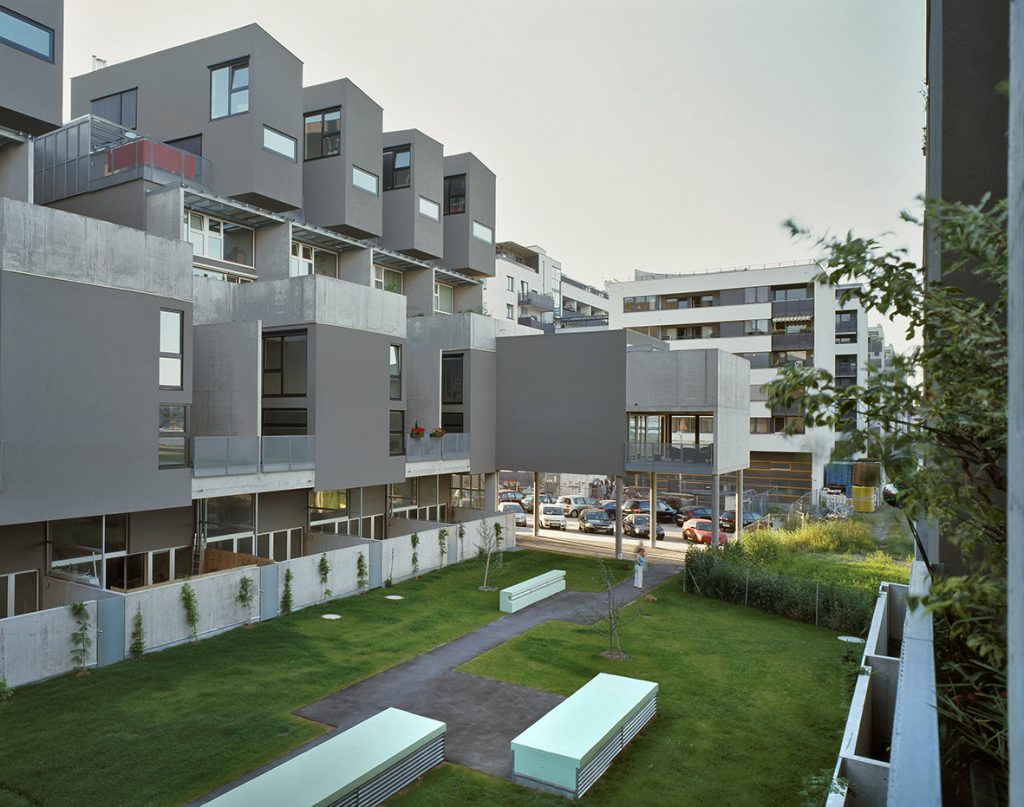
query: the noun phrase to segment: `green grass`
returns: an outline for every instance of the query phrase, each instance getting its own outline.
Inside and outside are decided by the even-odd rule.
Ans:
[[[84,677],[69,676],[18,689],[10,701],[0,704],[0,734],[4,745],[0,767],[0,805],[58,805],[175,804],[194,798],[319,735],[325,727],[293,716],[293,710],[477,628],[500,616],[497,593],[476,590],[483,577],[478,563],[469,562],[425,575],[394,587],[404,601],[386,601],[382,590],[318,606],[191,645],[182,646],[94,671]],[[508,564],[492,581],[501,587],[555,568],[566,569],[568,588],[595,591],[600,587],[596,560],[525,551],[508,555]],[[340,621],[319,618],[326,611],[343,615]]]
[[[623,647],[631,658],[616,663],[598,656],[607,642],[591,628],[549,622],[461,666],[462,671],[569,695],[601,671],[656,681],[659,685],[659,715],[618,758],[585,798],[592,805],[792,805],[802,803],[800,792],[809,777],[834,764],[848,702],[843,683],[842,645],[831,632],[727,603],[686,594],[675,579],[656,590],[658,603],[643,605],[643,616],[623,631]],[[404,806],[489,803],[505,805],[564,804],[564,800],[540,794],[455,766],[446,766],[431,773],[395,802]]]

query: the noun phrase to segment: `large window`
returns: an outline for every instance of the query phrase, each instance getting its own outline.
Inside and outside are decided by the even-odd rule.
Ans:
[[[49,545],[51,571],[74,580],[106,586],[107,564],[111,558],[124,557],[128,548],[128,518],[126,514],[115,514],[103,516],[81,517],[47,522],[47,538]]]
[[[402,188],[409,187],[411,183],[411,146],[407,144],[400,146],[384,149],[383,154],[383,189],[387,191]]]
[[[38,573],[34,570],[17,573],[0,574],[0,619],[12,616],[35,612],[38,608]]]
[[[338,257],[336,253],[297,242],[292,242],[289,269],[289,275],[293,277],[318,274],[337,278],[338,273]]]
[[[264,436],[281,436],[304,435],[308,434],[308,411],[303,408],[266,408],[262,410],[261,431]]]
[[[113,122],[130,129],[135,129],[137,125],[137,89],[135,88],[96,99],[91,101],[91,114]]]
[[[391,410],[389,414],[389,452],[391,456],[396,456],[405,454],[405,446],[404,411],[396,410]]]
[[[473,237],[488,244],[493,244],[493,232],[492,228],[475,220],[472,223],[472,233]]]
[[[799,366],[810,366],[813,362],[813,351],[807,350],[792,350],[790,351],[777,351],[772,353],[772,367],[778,367],[793,364]]]
[[[268,397],[306,396],[307,380],[307,332],[265,334],[263,338],[263,396]]]
[[[454,291],[453,287],[442,283],[434,282],[434,312],[450,314],[454,313]]]
[[[402,273],[398,271],[389,269],[379,266],[375,266],[374,284],[375,288],[399,294],[404,294],[404,277]]]
[[[444,354],[442,358],[441,373],[441,404],[446,405],[459,405],[463,403],[464,354]]]
[[[249,61],[245,60],[211,69],[211,119],[249,112]]]
[[[466,174],[453,176],[444,178],[444,211],[445,215],[458,214],[466,212]]]
[[[650,311],[657,310],[657,297],[648,295],[649,296],[632,296],[623,298],[623,313],[641,311]]]
[[[486,495],[485,474],[452,474],[451,481],[450,503],[452,507],[482,510],[486,508]]]
[[[193,247],[194,256],[204,257],[231,262],[250,267],[254,266],[253,255],[254,231],[249,228],[192,211],[185,211],[183,223],[183,240],[189,241]]]
[[[402,347],[399,345],[390,345],[389,350],[389,395],[391,400],[401,400],[402,396]]]
[[[309,160],[340,155],[340,131],[341,107],[331,109],[305,114],[304,119],[305,159]]]
[[[749,320],[744,322],[744,335],[767,335],[769,332],[769,327],[770,321],[766,319],[760,319],[758,320]]]
[[[159,404],[158,466],[162,468],[181,467],[187,465],[187,451],[186,406],[182,404]]]
[[[308,495],[308,501],[309,517],[311,522],[329,519],[341,519],[348,518],[350,514],[349,502],[350,496],[348,489],[337,489],[335,490],[310,491]]]
[[[464,413],[460,412],[442,412],[441,417],[441,427],[447,433],[455,434],[464,432]]]
[[[287,159],[294,161],[296,160],[297,147],[297,141],[292,137],[264,125],[263,130],[263,147],[272,152]]]
[[[160,313],[159,358],[159,387],[166,389],[182,389],[183,371],[183,326],[184,312],[180,311],[161,309]]]
[[[440,221],[440,206],[434,201],[420,195],[418,204],[419,208],[419,214],[431,220],[436,222]]]
[[[15,48],[50,62],[54,62],[54,31],[49,28],[7,9],[0,8],[0,41]]]
[[[375,196],[378,195],[378,178],[377,176],[358,167],[352,166],[352,182],[353,186]]]
[[[773,288],[773,300],[777,302],[792,300],[800,300],[813,298],[813,286],[792,286],[790,287],[781,287]]]
[[[770,295],[771,291],[770,287],[764,286],[759,287],[749,287],[744,289],[744,303],[765,303],[770,301]]]

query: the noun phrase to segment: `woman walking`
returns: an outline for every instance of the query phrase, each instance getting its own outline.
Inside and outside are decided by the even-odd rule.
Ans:
[[[634,588],[643,589],[643,581],[644,571],[646,564],[645,549],[642,544],[638,544],[636,552],[634,571]]]

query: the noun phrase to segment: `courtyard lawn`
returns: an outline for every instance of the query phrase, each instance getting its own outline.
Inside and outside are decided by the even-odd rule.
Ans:
[[[743,607],[684,593],[676,579],[655,590],[659,602],[642,604],[643,615],[623,630],[623,648],[631,658],[617,663],[598,656],[608,642],[591,628],[549,622],[461,666],[462,671],[569,695],[601,671],[659,682],[658,716],[616,760],[585,798],[592,805],[801,805],[805,799],[801,792],[810,777],[832,767],[836,758],[849,699],[843,685],[842,644],[832,632]],[[428,774],[395,802],[401,806],[499,803],[503,805],[564,804],[564,800],[449,765]]]
[[[217,637],[93,671],[85,677],[69,676],[18,689],[10,701],[0,704],[0,733],[4,746],[0,768],[0,807],[178,804],[198,796],[319,735],[325,727],[293,716],[293,710],[471,631],[499,617],[497,593],[476,590],[482,579],[481,564],[469,561],[403,583],[391,589],[406,599],[386,602],[383,590],[332,602]],[[507,555],[507,565],[491,581],[502,587],[556,568],[567,570],[567,588],[594,591],[601,588],[596,560],[523,550]],[[342,615],[342,620],[329,621],[319,618],[328,611]],[[626,567],[617,567],[616,576],[626,577]]]

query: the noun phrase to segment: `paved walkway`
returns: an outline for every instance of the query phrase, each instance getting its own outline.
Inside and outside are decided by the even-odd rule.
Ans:
[[[386,708],[397,707],[447,723],[446,760],[493,775],[511,778],[512,760],[510,741],[564,698],[552,693],[456,672],[454,668],[542,623],[553,620],[586,625],[600,620],[602,594],[565,591],[513,614],[506,615],[481,628],[298,710],[297,715],[335,727],[331,732],[193,802],[198,805],[254,777]],[[645,590],[655,587],[676,573],[676,564],[651,562],[645,576]],[[644,593],[633,588],[631,577],[615,587],[617,598],[630,603]]]

